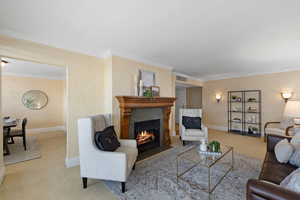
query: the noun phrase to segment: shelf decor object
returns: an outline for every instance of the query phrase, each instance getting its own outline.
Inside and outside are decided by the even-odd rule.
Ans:
[[[261,94],[261,90],[243,90],[239,91],[229,91],[228,94],[228,132],[233,133],[250,136],[261,137],[262,127],[261,129],[262,116],[261,109],[262,101]]]
[[[40,110],[45,107],[48,103],[48,98],[47,94],[42,91],[38,90],[30,90],[23,94],[22,101],[23,105],[29,109],[34,110]]]

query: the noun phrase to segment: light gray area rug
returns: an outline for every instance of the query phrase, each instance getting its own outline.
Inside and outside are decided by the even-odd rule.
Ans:
[[[126,192],[121,194],[121,184],[117,182],[107,181],[105,183],[108,188],[121,200],[157,200],[191,200],[195,199],[200,200],[205,200],[209,198],[208,194],[189,184],[181,180],[177,185],[176,172],[176,155],[187,147],[177,147],[164,152],[150,159],[138,162],[135,169],[130,176],[126,184]],[[259,174],[262,162],[258,160],[235,153],[234,162],[234,170],[228,173],[221,183],[217,186],[210,198],[217,200],[240,200],[245,199],[246,191],[246,183],[249,178],[257,178]],[[184,178],[191,183],[196,183],[201,186],[206,186],[208,181],[207,169],[202,167],[196,167],[188,173],[184,175]],[[230,157],[228,154],[223,161],[212,169],[212,182],[216,183],[217,179],[230,164]],[[180,165],[182,170],[189,167],[191,163],[185,162]]]
[[[23,146],[23,142],[22,138],[14,138],[15,144],[9,144],[10,155],[4,156],[4,161],[5,165],[15,164],[16,163],[34,159],[40,158],[41,156],[40,148],[38,143],[37,140],[36,136],[28,136],[26,137],[27,141],[27,150],[25,151]]]

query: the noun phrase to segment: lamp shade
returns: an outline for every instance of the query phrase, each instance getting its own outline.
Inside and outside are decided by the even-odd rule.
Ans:
[[[284,114],[285,117],[298,118],[300,118],[300,101],[288,101],[285,107]]]

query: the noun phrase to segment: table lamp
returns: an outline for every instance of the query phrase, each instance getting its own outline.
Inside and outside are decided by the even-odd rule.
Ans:
[[[300,125],[300,101],[288,101],[285,107],[284,114],[285,118],[286,117],[294,118],[294,122],[296,125]]]

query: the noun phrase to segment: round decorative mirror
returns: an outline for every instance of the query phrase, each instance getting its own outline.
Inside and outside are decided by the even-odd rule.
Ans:
[[[23,94],[22,101],[23,105],[29,109],[34,110],[39,110],[43,108],[47,105],[48,101],[48,96],[43,92],[39,90],[30,90]]]

